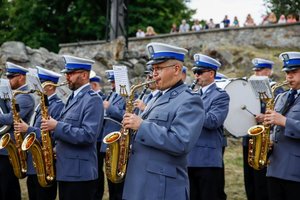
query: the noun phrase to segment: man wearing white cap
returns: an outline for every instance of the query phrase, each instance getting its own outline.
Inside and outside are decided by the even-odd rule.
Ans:
[[[64,106],[62,100],[57,96],[56,92],[56,88],[55,84],[57,84],[61,75],[52,71],[43,68],[36,65],[38,72],[38,76],[43,86],[44,84],[44,91],[48,98],[47,99],[48,103],[45,102],[48,110],[48,114],[54,119],[58,119],[60,113]],[[56,180],[48,187],[42,187],[39,183],[37,177],[37,173],[32,160],[32,154],[28,151],[27,164],[27,187],[29,199],[44,200],[56,200],[57,188]],[[37,139],[41,144],[41,132],[40,128],[41,124],[42,116],[40,104],[36,108],[33,122],[33,126],[29,126],[28,124],[23,121],[14,124],[15,130],[24,133],[27,135],[33,132],[36,134]]]
[[[126,107],[126,103],[123,97],[117,93],[116,94],[114,70],[105,70],[106,78],[107,78],[111,85],[111,90],[104,101],[103,100],[103,104],[105,111],[105,117],[103,125],[102,134],[102,139],[108,134],[114,131],[120,131],[122,127],[121,124]],[[118,183],[114,183],[108,179],[107,180],[109,192],[109,199],[112,200],[120,200],[122,199],[122,195],[124,182]],[[106,144],[102,142],[100,151],[103,158],[105,157],[106,147],[107,149],[107,144]]]
[[[94,61],[77,57],[64,55],[65,63],[65,69],[62,71],[66,74],[66,78],[69,88],[73,91],[61,113],[58,121],[52,118],[48,120],[42,119],[41,129],[46,130],[53,131],[53,137],[56,143],[56,168],[59,191],[59,199],[65,199],[69,200],[78,199],[94,199],[97,188],[98,169],[97,164],[97,146],[96,148],[97,138],[101,130],[103,121],[103,108],[101,97],[91,89],[89,82],[89,75]]]
[[[224,177],[223,154],[222,152],[224,136],[223,124],[229,111],[229,95],[222,89],[217,87],[215,80],[217,71],[221,65],[218,61],[208,56],[201,54],[195,54],[194,57],[195,65],[192,69],[194,73],[195,77],[198,81],[197,83],[201,86],[200,92],[205,111],[205,119],[202,131],[200,137],[197,138],[197,143],[189,154],[188,159],[188,170],[191,189],[191,200],[208,200],[206,199],[215,200],[226,199],[226,195],[224,192]]]
[[[21,199],[21,196],[19,182],[15,175],[14,175],[12,167],[9,161],[7,149],[2,149],[0,152],[0,199],[6,200],[15,199]],[[29,91],[28,87],[26,83],[26,73],[29,71],[23,67],[10,62],[6,62],[6,75],[9,80],[10,85],[13,91]],[[28,123],[33,113],[34,107],[34,101],[33,97],[29,94],[17,94],[16,97],[16,101],[20,109],[19,114],[23,121]],[[9,113],[5,114],[0,114],[0,125],[11,125],[9,132],[12,138],[14,138],[13,119],[13,115],[10,108],[12,106],[8,106],[10,111]]]
[[[157,87],[160,91],[160,95],[150,101],[143,113],[139,116],[129,113],[125,113],[123,121],[123,127],[136,130],[133,140],[131,153],[128,165],[123,194],[123,199],[130,200],[153,199],[163,199],[167,200],[180,199],[189,199],[189,184],[187,170],[187,153],[191,150],[200,134],[204,120],[204,113],[202,101],[200,95],[191,91],[182,81],[182,67],[187,50],[182,48],[161,43],[151,43],[147,45],[147,50],[150,56],[150,61],[147,63],[152,65],[153,75],[153,79],[156,80]]]
[[[246,135],[248,136],[243,137],[243,160],[244,180],[246,195],[248,200],[254,199],[257,200],[263,200],[268,199],[268,194],[267,181],[266,174],[267,170],[266,168],[259,170],[254,169],[249,165],[248,160],[249,146],[249,142],[250,136]],[[271,87],[277,82],[271,81],[270,76],[271,78],[274,62],[266,59],[258,58],[254,58],[252,61],[252,68],[254,72],[254,76],[264,76],[269,78],[270,85]],[[261,108],[260,113],[256,114],[255,118],[258,123],[262,123],[264,119],[264,115],[266,107],[266,102],[265,104],[262,100],[260,104]],[[283,88],[281,87],[275,90],[275,97],[280,93],[284,92]]]
[[[300,167],[300,117],[299,113],[300,107],[300,100],[299,96],[300,90],[300,52],[284,52],[279,56],[283,61],[283,70],[286,74],[286,78],[291,89],[279,95],[275,104],[275,110],[267,110],[265,115],[264,122],[267,124],[274,125],[273,131],[271,135],[273,143],[273,150],[270,159],[270,163],[267,169],[267,174],[269,193],[269,198],[273,200],[292,200],[299,199],[300,195]]]

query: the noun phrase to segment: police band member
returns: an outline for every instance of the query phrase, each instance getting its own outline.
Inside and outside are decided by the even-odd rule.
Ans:
[[[150,101],[150,100],[154,98],[159,94],[159,90],[157,88],[156,83],[150,83],[149,85],[148,83],[148,88],[150,91],[150,93],[146,95],[141,99],[136,99],[134,103],[134,106],[139,109],[140,113],[144,111],[147,105]],[[146,76],[146,81],[150,81],[153,80],[153,75],[151,70],[152,66],[148,64],[147,69],[145,72]]]
[[[19,181],[14,174],[12,167],[9,161],[8,154],[6,149],[2,149],[0,152],[0,199],[5,200],[17,200],[21,199],[21,195]],[[18,90],[19,91],[28,91],[29,89],[26,83],[26,73],[29,71],[23,67],[10,62],[6,62],[6,71],[7,69],[6,75],[9,81],[12,90],[14,91]],[[22,120],[28,123],[32,114],[34,110],[34,100],[31,94],[17,94],[16,97],[16,101],[20,109],[19,113]],[[11,111],[11,105],[8,106],[10,112],[5,114],[0,114],[0,125],[9,125],[12,127],[9,131],[11,138],[14,138],[13,119],[13,115]]]
[[[130,200],[153,199],[163,199],[167,200],[180,199],[189,199],[189,184],[187,170],[187,154],[191,150],[200,134],[204,119],[204,113],[202,101],[200,95],[191,91],[182,81],[182,67],[187,50],[178,47],[160,43],[151,43],[146,46],[151,58],[148,64],[152,64],[153,74],[153,79],[156,80],[157,87],[161,92],[156,98],[151,100],[140,117],[130,113],[125,113],[123,121],[123,127],[136,130],[129,159],[123,194],[123,199]]]
[[[102,139],[108,134],[114,131],[120,131],[121,129],[121,123],[126,107],[126,103],[124,99],[121,95],[117,94],[115,90],[115,82],[114,71],[112,70],[106,70],[106,76],[111,85],[111,91],[103,102],[104,110],[105,108],[105,118],[103,126],[102,137]],[[124,183],[114,183],[107,179],[109,190],[109,199],[112,200],[121,200],[122,198],[123,187]],[[102,142],[101,146],[101,150],[102,156],[104,159],[107,145],[106,144]]]
[[[97,142],[97,148],[98,166],[98,173],[97,190],[95,199],[97,200],[101,200],[103,198],[104,190],[104,183],[105,185],[104,179],[103,162],[104,164],[105,153],[101,153],[100,151],[102,143],[102,133],[98,135]],[[91,78],[90,79],[90,84],[93,91],[94,91],[104,100],[106,96],[104,94],[102,91],[102,85],[103,81],[101,77],[99,76],[95,76]],[[101,103],[103,103],[102,100]]]
[[[57,192],[57,184],[55,180],[49,187],[44,187],[40,186],[39,182],[38,182],[36,170],[33,165],[32,156],[30,152],[28,152],[27,163],[27,185],[28,195],[30,200],[55,200]],[[58,120],[60,113],[64,106],[64,104],[61,99],[57,96],[56,91],[56,86],[47,84],[43,89],[46,95],[47,95],[49,104],[48,108],[48,112],[51,117]],[[40,103],[35,110],[35,113],[33,119],[33,126],[29,126],[28,124],[23,121],[14,124],[15,130],[24,133],[27,135],[33,131],[36,135],[36,136],[41,144],[41,131],[40,129],[42,117]],[[45,69],[41,67],[37,66],[38,74],[41,83],[48,82],[46,83],[57,84],[61,75],[50,70]]]
[[[286,74],[286,79],[289,84],[290,90],[279,95],[275,104],[275,111],[267,110],[264,121],[267,124],[275,125],[273,131],[272,137],[273,143],[273,151],[270,157],[270,163],[267,169],[267,174],[269,193],[269,199],[276,200],[292,200],[299,199],[300,193],[300,147],[300,117],[299,113],[300,107],[300,100],[299,96],[300,90],[300,52],[284,52],[279,56],[283,61],[283,70]]]
[[[191,190],[191,200],[205,200],[209,199],[213,200],[226,199],[226,194],[224,193],[223,182],[224,178],[223,167],[223,156],[222,152],[223,142],[223,124],[228,113],[229,105],[229,95],[224,90],[217,87],[215,80],[216,72],[221,65],[218,61],[208,56],[201,54],[195,54],[194,57],[195,65],[192,69],[198,82],[201,87],[200,92],[205,111],[205,118],[203,128],[200,135],[197,139],[197,143],[189,154],[188,161],[188,170]]]
[[[64,55],[65,68],[62,72],[66,74],[66,78],[69,88],[73,91],[68,100],[60,115],[59,120],[51,118],[47,120],[42,120],[41,128],[44,130],[53,131],[53,137],[56,143],[56,169],[59,192],[59,199],[94,199],[97,188],[98,168],[97,151],[96,142],[102,127],[103,119],[103,106],[101,97],[91,90],[89,82],[89,73],[93,65],[94,61],[77,57]]]
[[[266,168],[259,170],[254,169],[249,165],[248,161],[249,141],[250,137],[248,135],[243,138],[243,160],[244,178],[244,182],[246,194],[248,200],[268,200],[268,193],[266,173],[267,169]],[[252,76],[264,76],[269,78],[270,82],[270,86],[276,83],[270,80],[270,76],[271,78],[274,62],[272,61],[260,58],[255,58],[252,60],[254,75]],[[258,124],[263,122],[266,105],[263,101],[260,101],[261,109],[260,113],[256,114],[255,120]],[[284,91],[281,87],[275,91],[275,96]]]
[[[95,76],[91,78],[90,79],[90,83],[92,90],[93,90],[100,95],[100,98],[101,96],[103,100],[104,100],[106,96],[104,94],[102,90],[102,86],[103,82],[102,78],[99,76]]]

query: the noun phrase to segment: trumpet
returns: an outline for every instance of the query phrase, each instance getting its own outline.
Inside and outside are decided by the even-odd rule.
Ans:
[[[68,82],[66,81],[56,84],[50,81],[46,81],[41,84],[42,88],[45,88],[47,86],[53,86],[58,87],[63,86],[68,84]]]

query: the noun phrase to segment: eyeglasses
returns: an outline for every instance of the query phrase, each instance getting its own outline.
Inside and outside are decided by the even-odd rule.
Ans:
[[[152,67],[152,71],[155,72],[153,71],[160,72],[163,70],[163,69],[175,66],[175,64],[167,66],[162,66]]]
[[[194,70],[193,73],[198,75],[202,75],[203,73],[211,71],[212,70]]]
[[[13,79],[15,77],[19,76],[21,74],[15,74],[13,75],[7,75],[7,79]]]

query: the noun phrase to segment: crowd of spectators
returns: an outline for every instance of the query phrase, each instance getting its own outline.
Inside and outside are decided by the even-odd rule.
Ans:
[[[244,23],[240,22],[240,21],[237,16],[234,16],[232,23],[227,15],[225,15],[223,20],[219,23],[215,23],[213,19],[209,19],[209,21],[203,20],[199,21],[198,19],[193,20],[193,24],[190,28],[190,24],[186,21],[188,20],[183,19],[178,27],[176,23],[173,23],[171,27],[170,32],[171,34],[176,33],[183,33],[193,31],[197,32],[205,29],[226,28],[232,27],[236,28],[241,27],[241,23],[244,27],[249,27],[259,25],[267,25],[278,24],[291,23],[295,23],[299,21],[299,16],[291,14],[290,14],[286,16],[282,14],[278,19],[276,15],[272,12],[265,16],[264,15],[262,22],[258,24],[256,24],[250,13],[247,15]],[[138,29],[136,33],[136,37],[141,37],[154,36],[157,34],[152,26],[148,26],[145,33],[142,29]]]

